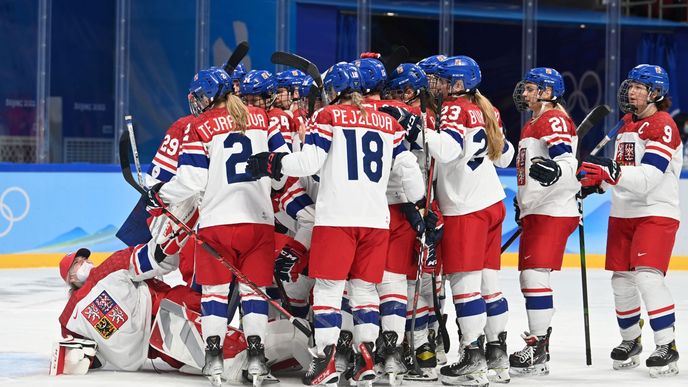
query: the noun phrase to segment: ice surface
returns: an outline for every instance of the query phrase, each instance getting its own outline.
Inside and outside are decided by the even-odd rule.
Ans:
[[[591,269],[588,274],[592,339],[593,367],[585,366],[582,306],[579,269],[570,269],[552,274],[556,310],[550,348],[552,357],[549,376],[526,379],[512,379],[510,385],[551,387],[584,385],[589,386],[688,386],[688,272],[670,272],[666,279],[675,299],[677,323],[677,345],[682,357],[679,363],[680,375],[671,378],[651,379],[643,362],[654,348],[651,330],[648,323],[644,328],[644,351],[641,357],[641,367],[624,371],[613,371],[609,353],[620,341],[615,318],[609,272]],[[157,373],[149,362],[143,371],[133,372],[94,371],[84,376],[48,376],[49,356],[52,344],[59,339],[60,332],[57,320],[67,298],[67,291],[55,269],[0,269],[0,379],[0,385],[19,386],[129,386],[133,387],[156,386],[211,386],[205,378],[180,374],[157,362],[155,366],[163,370]],[[508,340],[509,352],[522,348],[523,343],[518,334],[527,328],[524,302],[519,290],[517,270],[506,268],[501,272],[503,291],[510,304],[509,335]],[[456,359],[457,341],[453,308],[448,307],[449,325],[452,342],[451,361]],[[282,387],[302,386],[297,376],[280,376]],[[415,385],[433,385],[433,383],[415,383]],[[644,309],[643,318],[647,319]]]

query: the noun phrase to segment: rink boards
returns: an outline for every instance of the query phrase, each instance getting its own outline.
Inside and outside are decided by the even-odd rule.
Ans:
[[[83,247],[91,248],[95,262],[104,259],[112,252],[125,246],[114,235],[138,199],[138,193],[124,183],[118,166],[81,164],[59,165],[24,165],[0,164],[0,268],[43,267],[55,267],[65,253]],[[607,222],[610,205],[610,194],[589,196],[585,202],[585,239],[587,263],[588,267],[603,267],[606,244]],[[516,231],[512,201],[516,191],[516,183],[513,169],[500,170],[500,177],[506,194],[505,203],[507,211],[503,227],[503,243]],[[683,221],[678,233],[670,268],[676,270],[688,270],[688,226]],[[569,238],[564,263],[564,267],[578,267],[580,262],[578,232],[574,232]],[[684,172],[680,181],[682,219],[688,219],[688,173]],[[503,266],[517,266],[518,239],[502,257]]]

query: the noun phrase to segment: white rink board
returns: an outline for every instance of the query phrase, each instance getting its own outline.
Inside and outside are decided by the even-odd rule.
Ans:
[[[649,323],[643,329],[645,349],[641,356],[642,366],[623,372],[611,370],[610,349],[620,342],[613,308],[610,273],[600,270],[592,270],[588,273],[592,338],[593,366],[585,367],[580,281],[580,271],[574,268],[553,274],[554,303],[557,310],[554,317],[551,344],[551,372],[549,376],[530,379],[512,379],[510,386],[537,386],[548,387],[571,386],[670,386],[688,386],[688,272],[669,272],[668,284],[675,298],[677,321],[677,345],[682,357],[679,363],[680,374],[675,377],[656,380],[650,378],[643,363],[654,347]],[[84,376],[47,376],[51,344],[59,339],[59,326],[57,319],[66,299],[67,292],[55,269],[8,269],[0,271],[0,370],[0,386],[137,386],[211,386],[205,378],[182,375],[174,371],[155,372],[148,361],[145,371],[131,373],[107,371],[94,371]],[[527,327],[524,302],[519,290],[517,271],[509,268],[502,272],[503,291],[510,304],[509,339],[509,352],[523,348],[519,333]],[[457,338],[455,330],[453,308],[445,308],[450,315],[449,324],[452,341],[451,361],[456,359]],[[302,385],[298,376],[281,377],[283,387],[294,387]],[[439,383],[404,383],[404,385],[439,385]],[[156,366],[165,369],[169,368],[156,361]]]

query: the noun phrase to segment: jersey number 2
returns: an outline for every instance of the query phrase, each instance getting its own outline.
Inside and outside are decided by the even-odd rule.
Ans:
[[[361,138],[363,156],[362,160],[363,164],[363,171],[371,182],[378,183],[382,176],[383,141],[378,132],[367,131]],[[358,180],[359,169],[358,164],[357,145],[356,130],[344,129],[343,132],[346,142],[347,155],[348,175],[348,180]]]
[[[467,164],[472,170],[474,170],[481,165],[484,159],[483,153],[486,151],[487,147],[486,132],[481,128],[473,137],[473,142],[478,144],[482,144],[481,148],[476,152],[472,158]]]
[[[241,173],[237,172],[237,165],[241,163],[247,163],[248,159],[252,154],[251,139],[239,133],[229,133],[224,142],[224,149],[231,149],[232,152],[226,162],[226,175],[228,184],[255,180],[251,175],[245,172]]]

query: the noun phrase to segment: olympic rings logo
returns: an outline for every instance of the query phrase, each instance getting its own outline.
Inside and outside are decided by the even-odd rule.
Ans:
[[[28,215],[30,207],[30,200],[28,194],[22,189],[15,186],[6,189],[0,196],[0,215],[9,223],[4,230],[0,231],[0,238],[4,237],[12,230],[14,223],[21,221]],[[23,212],[17,216],[5,200],[10,193],[13,192],[17,193],[23,197],[25,204]]]
[[[568,93],[568,97],[565,100],[567,110],[572,111],[578,105],[583,112],[587,114],[594,106],[598,106],[602,99],[602,83],[597,73],[588,69],[581,77],[579,83],[571,72],[562,72],[562,78],[569,78],[573,87],[572,92]],[[591,81],[595,84],[597,92],[595,101],[592,105],[583,91],[583,85],[591,83]],[[586,83],[588,79],[592,80]]]

